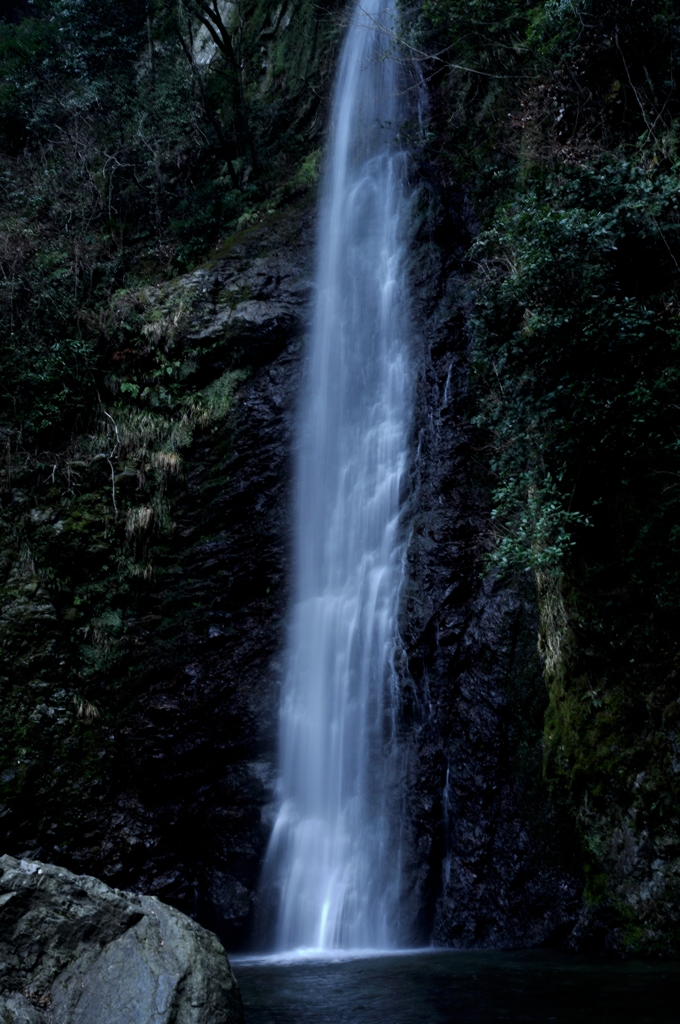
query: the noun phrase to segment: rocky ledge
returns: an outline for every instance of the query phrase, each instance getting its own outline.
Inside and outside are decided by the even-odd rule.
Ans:
[[[113,889],[93,877],[77,875],[52,865],[4,856],[0,858],[0,1020],[5,1024],[237,1024],[243,1020],[240,991],[218,938],[181,913],[153,898]]]

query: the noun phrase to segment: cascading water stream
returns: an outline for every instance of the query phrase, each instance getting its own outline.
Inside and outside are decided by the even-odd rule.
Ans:
[[[398,143],[397,128],[403,115],[398,61],[385,58],[391,17],[378,0],[368,0],[355,9],[343,47],[333,105],[332,140],[320,222],[317,285],[308,377],[302,403],[297,473],[295,590],[280,719],[281,807],[268,849],[263,879],[263,899],[278,903],[275,942],[278,950],[386,947],[392,945],[392,912],[398,881],[398,851],[391,836],[387,794],[389,763],[385,725],[391,713],[390,685],[399,554],[398,545],[399,490],[406,463],[410,404],[407,307],[404,262],[404,228],[407,221],[406,158]]]

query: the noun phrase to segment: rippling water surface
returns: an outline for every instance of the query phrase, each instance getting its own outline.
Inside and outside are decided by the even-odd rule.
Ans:
[[[315,960],[312,955],[288,960],[235,960],[234,969],[242,989],[246,1024],[450,1024],[478,1024],[497,1021],[618,1024],[678,1024],[680,1020],[680,963],[637,961],[617,962],[538,951],[505,952],[501,951],[467,952],[429,951],[424,952]]]

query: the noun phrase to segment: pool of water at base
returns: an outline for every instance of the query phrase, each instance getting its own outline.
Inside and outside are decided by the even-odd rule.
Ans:
[[[680,1024],[680,962],[631,960],[619,961],[541,951],[457,951],[429,950],[406,953],[327,957],[255,958],[234,959],[233,966],[243,994],[245,1024],[482,1024],[499,1021],[575,1024]]]

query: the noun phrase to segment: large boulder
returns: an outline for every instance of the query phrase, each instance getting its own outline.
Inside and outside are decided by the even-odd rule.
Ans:
[[[0,1023],[5,1024],[236,1024],[243,1021],[240,991],[218,938],[180,912],[151,897],[115,890],[93,877],[76,875],[56,866],[4,856],[0,858]]]

